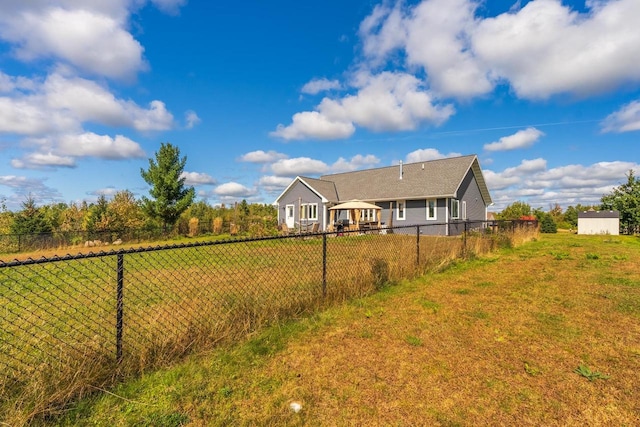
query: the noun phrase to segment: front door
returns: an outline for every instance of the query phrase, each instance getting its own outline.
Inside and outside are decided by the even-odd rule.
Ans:
[[[295,205],[286,205],[286,207],[285,212],[286,210],[285,218],[286,224],[288,228],[293,229],[295,225]]]

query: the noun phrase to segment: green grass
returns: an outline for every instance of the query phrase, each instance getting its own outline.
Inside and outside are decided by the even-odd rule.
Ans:
[[[602,242],[602,238],[571,235],[545,235],[535,242],[500,252],[490,263],[480,259],[455,265],[438,273],[384,287],[380,292],[292,321],[280,322],[235,344],[230,343],[191,356],[178,365],[148,373],[69,405],[61,417],[48,419],[51,425],[143,425],[181,422],[199,425],[638,425],[637,372],[640,349],[636,337],[639,306],[629,303],[640,300],[640,287],[633,286],[639,279],[640,246],[635,238],[615,237],[618,243]],[[587,252],[621,257],[610,272],[602,271],[602,265],[585,261]],[[469,294],[454,293],[464,283],[492,283],[488,286],[475,286]],[[570,256],[558,262],[548,255],[551,247]],[[290,410],[289,402],[301,402],[303,408],[298,414]]]
[[[415,261],[415,237],[395,234],[355,236],[327,239],[326,292],[322,293],[322,238],[255,241],[124,254],[124,306],[123,357],[120,364],[116,364],[116,296],[117,270],[116,255],[0,269],[1,339],[3,343],[0,354],[7,358],[10,369],[0,374],[0,387],[9,398],[1,403],[0,412],[7,412],[14,423],[47,413],[81,395],[105,388],[123,376],[139,375],[175,362],[194,352],[237,339],[283,319],[296,318],[350,298],[363,296],[382,289],[381,295],[393,295],[393,284],[422,272],[445,267],[460,254],[460,238],[421,236],[420,266]],[[481,241],[476,241],[476,249],[482,249]]]

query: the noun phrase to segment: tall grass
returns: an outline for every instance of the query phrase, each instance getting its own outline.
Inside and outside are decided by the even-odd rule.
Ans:
[[[416,253],[416,236],[398,234],[353,236],[326,239],[326,276],[323,284],[322,239],[287,239],[182,248],[152,252],[128,253],[125,258],[125,322],[122,360],[115,360],[115,256],[0,269],[0,301],[4,308],[1,356],[7,358],[7,367],[0,376],[1,411],[5,423],[18,426],[55,413],[73,399],[109,387],[121,378],[139,374],[175,362],[185,355],[244,337],[266,325],[308,314],[337,303],[371,293],[381,286],[438,269],[466,254],[480,255],[501,246],[519,243],[535,237],[536,232],[523,229],[506,236],[499,234],[468,236],[464,238],[421,236],[419,258]],[[16,361],[24,362],[16,372]]]

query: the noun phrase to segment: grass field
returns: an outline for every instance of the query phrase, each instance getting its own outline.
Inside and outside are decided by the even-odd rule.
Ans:
[[[441,268],[462,255],[483,254],[501,244],[510,244],[517,234],[508,237],[499,235],[470,236],[464,241],[460,238],[421,236],[418,253],[416,236],[395,234],[383,235],[354,235],[326,239],[326,258],[321,237],[231,242],[166,250],[122,253],[123,313],[122,341],[117,340],[117,256],[113,253],[103,256],[14,266],[0,269],[0,364],[3,368],[0,374],[0,420],[17,426],[35,418],[48,416],[78,397],[111,386],[121,378],[139,375],[175,362],[188,354],[242,338],[266,325],[310,314],[339,302],[372,293],[386,283],[393,283]],[[121,359],[117,359],[118,342],[122,348]]]
[[[470,261],[458,262],[442,271],[386,287],[382,291],[298,320],[279,323],[235,345],[226,345],[192,356],[177,366],[150,373],[70,405],[60,416],[39,421],[44,424],[71,425],[301,425],[581,425],[639,425],[640,421],[640,243],[638,237],[557,235],[542,235],[537,241]],[[298,413],[291,409],[292,402],[301,405]]]

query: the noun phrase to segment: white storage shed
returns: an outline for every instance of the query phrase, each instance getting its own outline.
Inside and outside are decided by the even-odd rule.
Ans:
[[[600,211],[590,210],[588,211],[578,212],[578,234],[596,234],[619,235],[619,231],[620,227],[619,222],[619,211]]]

